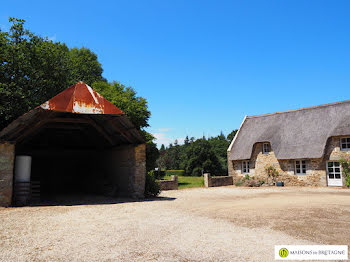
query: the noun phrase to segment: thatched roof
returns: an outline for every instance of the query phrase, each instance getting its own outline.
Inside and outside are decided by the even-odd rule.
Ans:
[[[229,148],[230,154],[230,160],[239,160],[250,159],[254,144],[260,142],[270,142],[277,159],[322,158],[328,138],[332,136],[350,135],[350,100],[346,101],[287,111],[255,116],[246,117],[242,124],[240,129]]]

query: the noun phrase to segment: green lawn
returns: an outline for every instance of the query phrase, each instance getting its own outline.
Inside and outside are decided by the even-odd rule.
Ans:
[[[203,177],[184,176],[183,176],[178,176],[178,188],[180,189],[198,187],[203,187],[204,185],[204,181]],[[166,176],[162,179],[170,180],[170,176]]]

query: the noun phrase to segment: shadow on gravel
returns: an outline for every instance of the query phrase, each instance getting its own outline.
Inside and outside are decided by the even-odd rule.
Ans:
[[[112,197],[97,195],[60,195],[58,196],[52,196],[41,201],[29,204],[32,206],[64,206],[87,205],[101,205],[116,204],[134,202],[140,202],[161,201],[172,201],[177,198],[165,197],[157,197],[151,198],[139,199],[120,197]]]

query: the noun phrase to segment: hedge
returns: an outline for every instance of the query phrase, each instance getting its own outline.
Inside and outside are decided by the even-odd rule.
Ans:
[[[184,174],[184,170],[166,170],[166,176],[176,175],[179,176],[183,176]]]

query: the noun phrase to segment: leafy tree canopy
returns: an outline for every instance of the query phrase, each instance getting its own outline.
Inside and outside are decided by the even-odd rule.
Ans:
[[[231,141],[229,137],[237,131],[233,130],[227,138],[222,132],[216,137],[203,138],[195,140],[195,138],[186,136],[183,145],[179,145],[175,140],[174,144],[169,144],[168,148],[166,148],[162,145],[159,158],[157,160],[157,165],[159,168],[168,170],[177,169],[185,170],[185,175],[201,175],[202,171],[209,172],[213,175],[227,175],[227,150]]]
[[[64,44],[58,42],[54,42],[35,34],[24,28],[25,20],[14,18],[8,19],[12,24],[8,32],[0,31],[0,129],[2,129],[19,116],[44,102],[74,83],[83,80],[90,84],[96,81],[102,80],[102,68],[97,60],[97,56],[87,48],[78,49],[76,48],[70,49]]]
[[[148,121],[151,114],[148,108],[147,102],[145,98],[140,97],[136,96],[136,91],[131,87],[126,87],[118,82],[115,81],[111,83],[106,82],[102,81],[99,81],[92,84],[93,89],[99,93],[112,103],[125,112],[129,118],[137,128],[141,128],[149,126]]]

